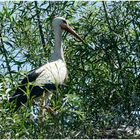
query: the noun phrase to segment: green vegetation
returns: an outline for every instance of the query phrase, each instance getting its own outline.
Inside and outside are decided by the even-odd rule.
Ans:
[[[140,138],[136,131],[140,125],[140,116],[134,113],[140,111],[140,24],[140,2],[76,2],[72,1],[58,2],[52,1],[28,2],[0,2],[0,59],[0,138],[37,138],[93,138]],[[41,113],[36,111],[41,106],[31,107],[22,107],[20,111],[13,113],[9,107],[7,100],[14,92],[21,80],[27,73],[27,72],[40,66],[47,61],[54,46],[53,33],[51,26],[52,16],[58,15],[66,18],[80,36],[85,40],[86,44],[83,44],[66,33],[63,34],[63,38],[65,53],[65,57],[69,73],[69,77],[66,83],[67,86],[63,89],[59,89],[53,96],[51,102],[54,115],[46,111],[43,123]],[[128,128],[132,128],[132,131],[127,131]]]

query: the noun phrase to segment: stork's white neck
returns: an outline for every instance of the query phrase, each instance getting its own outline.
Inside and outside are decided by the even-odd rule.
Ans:
[[[51,54],[50,61],[54,61],[60,59],[62,59],[64,62],[64,54],[62,44],[62,31],[60,27],[58,26],[54,28],[55,39],[55,43],[54,52],[55,53]]]

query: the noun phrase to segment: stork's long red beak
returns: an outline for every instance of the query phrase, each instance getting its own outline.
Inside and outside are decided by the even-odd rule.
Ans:
[[[61,26],[61,28],[65,30],[73,35],[77,38],[82,42],[84,43],[84,40],[71,28],[68,24],[64,23],[62,23]]]

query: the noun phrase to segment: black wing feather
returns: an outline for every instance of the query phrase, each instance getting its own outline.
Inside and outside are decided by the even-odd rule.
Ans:
[[[22,80],[20,85],[19,86],[16,91],[10,99],[9,101],[11,102],[12,101],[19,96],[25,93],[22,91],[26,91],[26,87],[29,82],[32,82],[36,80],[37,78],[41,73],[35,73],[35,71],[29,74]]]
[[[22,80],[21,85],[19,85],[12,97],[9,100],[9,102],[15,102],[16,106],[15,107],[15,112],[23,103],[24,105],[27,101],[27,95],[24,93],[27,93],[27,84],[29,84],[29,82],[32,82],[36,80],[37,78],[41,73],[42,72],[38,73],[32,72],[32,73],[27,75],[27,77],[26,77]],[[49,83],[42,86],[39,86],[29,85],[30,96],[30,100],[32,98],[35,98],[41,96],[45,90],[56,90],[56,85],[52,83]]]
[[[21,84],[26,84],[26,83],[35,81],[37,78],[42,72],[42,70],[40,73],[36,73],[35,71],[29,74],[22,80]]]

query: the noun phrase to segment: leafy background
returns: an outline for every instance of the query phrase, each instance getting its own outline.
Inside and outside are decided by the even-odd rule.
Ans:
[[[125,2],[121,1],[117,2],[101,2],[89,1],[85,2],[79,1],[66,1],[62,2],[50,1],[34,1],[30,2],[22,1],[16,2],[0,2],[0,88],[0,138],[48,138],[139,138],[139,127],[140,123],[139,119],[140,93],[140,7],[140,2],[129,1]],[[69,73],[69,77],[66,83],[67,87],[63,89],[59,89],[53,96],[51,104],[56,113],[52,114],[46,111],[42,122],[41,112],[37,112],[36,109],[41,107],[39,106],[29,108],[23,107],[17,112],[13,113],[10,108],[7,108],[9,96],[13,94],[18,85],[27,72],[40,66],[47,61],[53,49],[54,43],[54,37],[51,25],[52,18],[56,15],[65,17],[69,23],[85,41],[86,46],[71,36],[64,32],[63,39],[65,53],[65,57]]]

